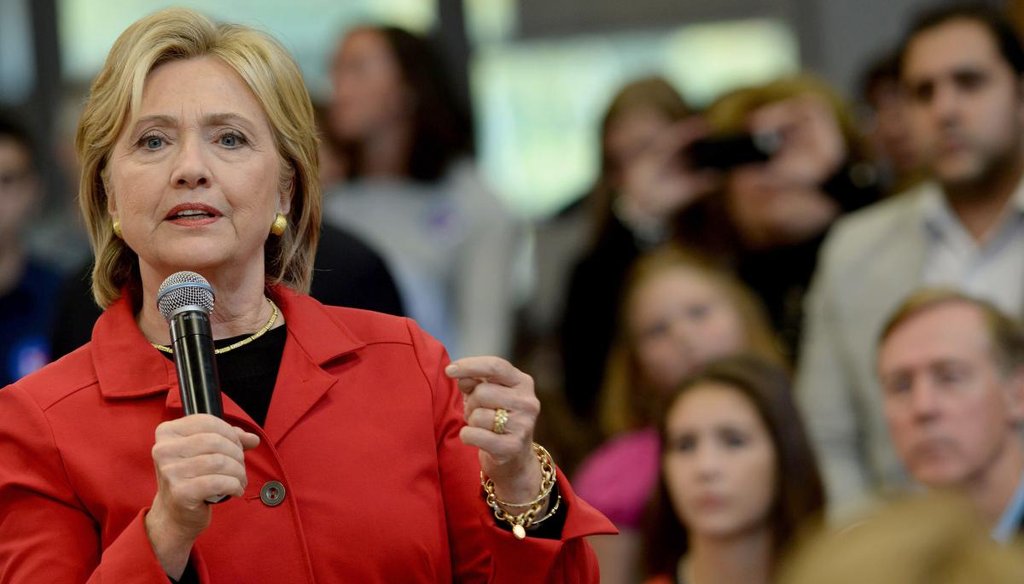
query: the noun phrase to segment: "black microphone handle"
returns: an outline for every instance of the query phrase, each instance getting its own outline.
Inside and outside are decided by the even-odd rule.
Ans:
[[[194,310],[184,310],[174,315],[171,320],[170,329],[176,368],[181,395],[182,404],[185,415],[200,414],[209,414],[223,419],[223,409],[210,322],[206,313],[198,308]],[[220,494],[206,499],[207,503],[213,504],[223,502],[231,497]]]
[[[215,357],[211,326],[207,314],[198,309],[182,311],[172,317],[170,329],[182,403],[185,415],[204,413],[223,418],[223,411],[220,386]]]

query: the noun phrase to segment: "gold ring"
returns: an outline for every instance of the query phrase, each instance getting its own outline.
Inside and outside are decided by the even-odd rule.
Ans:
[[[506,430],[504,429],[509,418],[508,412],[503,408],[497,408],[495,412],[492,428],[492,432],[499,434],[504,434]]]

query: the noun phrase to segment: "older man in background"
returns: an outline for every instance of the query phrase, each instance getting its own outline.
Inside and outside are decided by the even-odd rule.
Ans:
[[[912,477],[927,488],[954,490],[966,496],[992,528],[993,537],[1003,542],[1022,531],[1024,515],[1024,446],[1018,430],[1024,417],[1024,334],[1018,325],[992,304],[957,292],[926,289],[911,296],[900,306],[883,329],[878,352],[878,368],[882,389],[884,414],[895,449]]]

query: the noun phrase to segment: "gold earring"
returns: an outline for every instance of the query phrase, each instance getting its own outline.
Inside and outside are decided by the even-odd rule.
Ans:
[[[279,212],[276,216],[274,221],[271,226],[270,233],[274,235],[279,237],[283,235],[288,225],[287,219],[285,215]]]
[[[120,222],[117,218],[112,221],[112,230],[115,236],[120,239],[123,239],[123,235]]]

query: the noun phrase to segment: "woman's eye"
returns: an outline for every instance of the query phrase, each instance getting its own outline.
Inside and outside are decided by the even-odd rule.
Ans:
[[[230,148],[237,148],[245,143],[245,138],[239,134],[235,133],[227,133],[222,135],[219,139],[220,145]]]
[[[164,145],[164,141],[162,137],[155,135],[149,135],[143,137],[139,140],[139,144],[145,148],[150,150],[154,150],[158,149]]]
[[[657,338],[665,335],[669,330],[669,323],[664,321],[660,321],[642,328],[640,336],[641,340],[648,340]]]
[[[711,309],[709,305],[705,304],[699,304],[688,307],[686,313],[689,318],[695,320],[699,320],[707,317]]]
[[[678,452],[688,452],[695,449],[697,442],[696,437],[691,435],[685,435],[678,437],[671,442],[671,449]]]
[[[733,430],[727,430],[722,432],[721,433],[721,441],[727,446],[731,448],[738,448],[747,444],[748,440],[747,436],[740,432]]]

